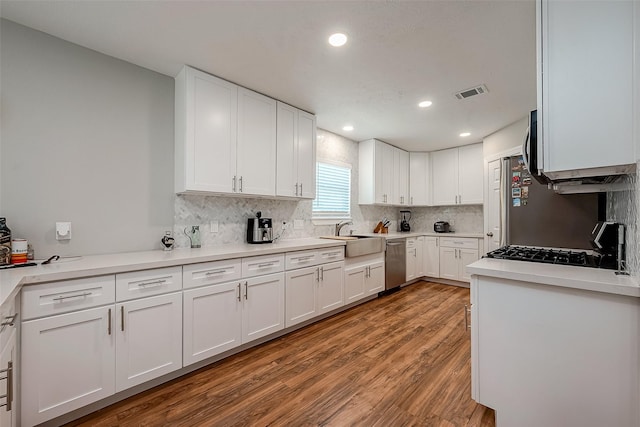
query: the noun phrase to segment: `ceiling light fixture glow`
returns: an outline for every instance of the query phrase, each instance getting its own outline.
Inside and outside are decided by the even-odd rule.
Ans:
[[[344,45],[347,41],[347,37],[345,34],[341,33],[335,33],[330,36],[328,40],[331,45],[335,47],[339,47]]]
[[[354,129],[355,128],[351,125],[345,125],[343,128],[344,131],[353,131]]]
[[[423,101],[418,104],[418,105],[420,108],[424,108],[428,107],[432,105],[432,102],[430,101]]]
[[[467,137],[471,135],[471,133],[469,132],[462,132],[464,133],[460,133],[459,136],[462,137]]]

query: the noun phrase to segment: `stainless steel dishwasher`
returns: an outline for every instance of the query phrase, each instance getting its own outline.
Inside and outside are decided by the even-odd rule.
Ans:
[[[385,291],[398,287],[406,281],[406,238],[399,238],[395,239],[390,239],[386,241],[385,262]]]

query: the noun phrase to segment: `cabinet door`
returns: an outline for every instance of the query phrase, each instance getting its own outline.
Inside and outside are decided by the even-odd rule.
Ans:
[[[228,193],[232,191],[232,180],[236,170],[237,112],[237,86],[231,83],[191,68],[186,67],[176,79],[176,188],[178,192],[191,190]]]
[[[315,199],[316,195],[316,118],[314,115],[298,110],[298,123],[297,164],[297,180],[299,185],[298,192],[299,197],[310,199]]]
[[[483,185],[484,181],[483,166],[483,148],[482,144],[475,144],[467,146],[459,147],[459,204],[483,204]]]
[[[295,197],[298,196],[297,178],[297,152],[298,130],[298,111],[296,108],[277,101],[277,159],[276,164],[277,168],[276,175],[276,195],[281,196]]]
[[[344,305],[344,262],[340,261],[335,263],[325,264],[320,266],[320,280],[318,290],[318,314],[323,314]]]
[[[432,197],[433,205],[453,205],[457,204],[458,196],[458,148],[438,151],[431,153],[432,169]]]
[[[424,242],[425,236],[421,236],[416,238],[416,244],[415,248],[416,258],[415,273],[416,279],[425,275],[424,270]]]
[[[569,2],[541,1],[542,11],[542,45],[540,50],[542,55],[542,121],[545,171],[562,171],[634,163],[633,120],[639,113],[633,109],[634,37],[634,1],[601,1]]]
[[[417,152],[409,152],[409,190],[410,194],[409,201],[409,205],[420,206],[425,206],[431,204],[430,195],[430,160],[429,153]]]
[[[416,238],[407,238],[406,255],[406,281],[413,280],[416,276],[417,255],[416,248]]]
[[[116,391],[121,391],[181,368],[182,368],[182,292],[139,299],[116,305]]]
[[[200,361],[241,345],[242,337],[242,315],[241,282],[235,281],[189,290],[185,290],[183,296],[183,356],[184,366]]]
[[[393,204],[393,198],[394,164],[394,147],[380,141],[375,140],[375,165],[374,169],[375,179],[375,203],[382,204]]]
[[[470,249],[458,249],[459,258],[459,269],[458,274],[459,280],[470,282],[471,278],[470,274],[468,274],[466,270],[466,266],[478,260],[479,258],[479,254],[478,250]]]
[[[394,161],[393,188],[393,204],[398,205],[409,205],[409,152],[395,148],[393,149]]]
[[[385,289],[385,265],[383,261],[373,263],[368,266],[368,273],[365,281],[366,295],[372,295],[382,291]]]
[[[276,100],[243,88],[238,88],[238,125],[237,148],[237,171],[238,181],[236,189],[239,193],[254,195],[275,195],[276,185]]]
[[[243,331],[243,343],[257,339],[283,329],[285,325],[284,294],[285,279],[283,273],[279,273],[268,275],[255,277],[245,280],[244,286],[243,319],[242,325]]]
[[[285,310],[285,326],[288,327],[312,318],[317,315],[317,292],[319,272],[318,267],[309,267],[286,272],[285,277],[285,295],[286,299]]]
[[[114,394],[115,390],[115,349],[114,306],[107,306],[22,322],[21,361],[21,388],[22,424],[31,426],[64,414]]]
[[[424,274],[425,276],[437,278],[440,277],[440,253],[438,245],[438,237],[432,237],[426,236],[424,243]]]
[[[17,418],[18,401],[16,393],[17,391],[17,354],[16,339],[17,333],[14,327],[11,327],[12,332],[0,353],[0,369],[5,370],[11,365],[11,372],[7,371],[1,375],[6,379],[0,383],[0,394],[4,395],[4,398],[0,398],[0,402],[3,406],[0,407],[0,426],[5,427],[17,427]]]
[[[457,253],[458,249],[446,247],[440,247],[440,255],[439,259],[440,263],[440,273],[439,277],[454,280],[459,280],[459,275],[458,277],[459,271]]]
[[[349,304],[363,298],[367,295],[365,285],[366,280],[368,279],[367,274],[367,267],[360,266],[360,267],[345,269],[344,273],[345,279],[344,278],[345,296],[345,304]]]

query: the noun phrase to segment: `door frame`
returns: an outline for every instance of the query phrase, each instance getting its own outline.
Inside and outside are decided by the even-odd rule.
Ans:
[[[518,146],[496,153],[492,154],[489,156],[484,158],[483,163],[484,184],[483,195],[485,202],[483,205],[483,227],[484,251],[489,247],[489,238],[487,234],[489,231],[489,188],[490,184],[489,179],[489,164],[493,161],[498,160],[505,157],[509,157],[522,154],[522,146]],[[481,258],[485,254],[479,254]]]

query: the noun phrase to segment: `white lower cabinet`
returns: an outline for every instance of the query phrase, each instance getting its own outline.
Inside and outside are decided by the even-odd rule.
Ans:
[[[185,290],[183,296],[183,312],[184,316],[183,331],[183,362],[185,366],[213,356],[238,346],[242,344],[242,286],[239,280],[195,289]]]
[[[453,280],[469,282],[470,278],[466,271],[466,266],[479,259],[478,239],[474,238],[443,238],[439,238],[440,250],[439,254],[440,258],[439,263],[440,277]]]
[[[424,276],[432,277],[436,278],[440,277],[440,254],[438,237],[424,236],[423,257],[423,264]]]
[[[338,261],[317,266],[288,271],[286,275],[286,326],[289,327],[343,306],[345,302],[344,279],[344,261]]]
[[[177,292],[170,294],[155,296],[116,304],[116,393],[181,368],[182,368],[182,292]]]
[[[406,238],[406,281],[408,281],[424,276],[424,262],[423,257],[424,247],[424,236],[418,236],[420,237]]]
[[[244,281],[244,286],[242,317],[242,342],[245,343],[265,336],[285,328],[284,309],[284,273],[278,273],[269,275],[250,278]]]
[[[38,424],[109,396],[115,392],[115,307],[111,305],[74,312],[23,322],[21,351],[22,357],[21,400],[22,410],[22,425],[29,426]]]
[[[357,258],[349,260],[350,264],[344,268],[344,294],[345,304],[350,304],[371,295],[373,295],[384,290],[385,282],[385,270],[384,253],[371,256],[366,256],[361,260]]]
[[[345,278],[344,282],[345,288],[345,305],[360,300],[366,296],[366,290],[365,283],[367,276],[368,266],[355,266],[357,267],[345,268]]]
[[[16,397],[17,387],[17,333],[15,328],[11,327],[10,335],[6,343],[0,352],[0,372],[3,379],[4,387],[0,388],[0,393],[5,397],[0,400],[0,426],[5,427],[15,427],[18,425],[17,420],[17,401]]]

